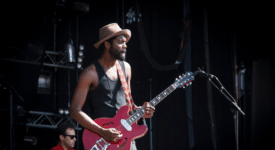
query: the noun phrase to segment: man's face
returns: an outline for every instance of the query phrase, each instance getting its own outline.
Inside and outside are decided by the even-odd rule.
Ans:
[[[118,36],[113,40],[113,44],[110,49],[109,53],[117,59],[123,61],[127,60],[126,59],[126,47],[127,49],[126,41],[126,37],[124,35],[120,35]]]
[[[76,140],[76,137],[74,137],[72,140],[70,135],[75,136],[75,131],[74,129],[70,128],[69,127],[66,131],[66,136],[62,136],[64,137],[62,141],[63,145],[67,147],[68,148],[73,148],[75,144]]]

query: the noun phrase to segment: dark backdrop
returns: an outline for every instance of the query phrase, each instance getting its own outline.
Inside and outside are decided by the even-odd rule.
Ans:
[[[71,37],[75,45],[82,43],[85,47],[83,67],[89,66],[91,62],[100,57],[93,46],[98,40],[98,32],[99,28],[109,23],[116,22],[122,27],[132,30],[132,36],[127,46],[127,61],[132,65],[132,76],[131,87],[134,100],[137,105],[141,105],[146,101],[150,101],[150,90],[152,90],[152,98],[174,82],[175,78],[184,72],[184,63],[175,69],[167,71],[161,71],[154,69],[146,59],[141,49],[140,42],[138,37],[137,22],[126,24],[126,14],[133,5],[133,1],[124,1],[124,10],[122,10],[122,1],[90,1],[90,13],[77,12],[59,8],[57,12],[57,39],[57,51],[63,51],[65,43],[69,41],[69,21],[71,25]],[[211,73],[217,76],[226,89],[235,97],[234,60],[234,34],[235,38],[237,61],[237,65],[243,64],[252,71],[252,62],[261,59],[271,58],[268,64],[273,64],[273,60],[265,39],[265,35],[269,19],[265,18],[268,13],[263,13],[268,4],[248,3],[241,3],[237,1],[207,1],[208,26]],[[14,3],[6,1],[1,7],[1,16],[2,20],[1,29],[1,54],[26,51],[26,43],[35,43],[48,50],[53,50],[53,14],[55,1],[22,1]],[[172,2],[162,1],[139,1],[146,38],[151,55],[160,65],[166,65],[174,63],[179,53],[181,39],[179,35],[183,27],[183,1]],[[68,98],[68,69],[57,69],[56,73],[57,97],[57,103],[53,99],[53,87],[50,95],[36,93],[37,80],[42,66],[1,61],[1,74],[8,83],[14,87],[26,101],[22,101],[14,94],[14,105],[21,105],[26,110],[34,110],[48,112],[54,112],[60,108],[67,108]],[[153,125],[153,148],[158,150],[165,149],[189,149],[189,145],[186,110],[185,93],[182,89],[178,89],[156,107],[156,111],[152,119]],[[240,145],[241,149],[259,148],[262,143],[266,144],[267,133],[274,130],[269,120],[261,117],[272,113],[273,100],[272,96],[258,108],[258,98],[253,98],[248,90],[243,109],[246,105],[246,121],[242,125],[240,133]],[[206,85],[206,79],[197,76],[192,86],[188,88],[193,88],[193,106],[195,149],[213,149],[210,128],[210,121],[207,104]],[[219,149],[229,150],[235,147],[233,114],[229,102],[213,87],[214,115]],[[191,1],[191,8],[191,48],[192,72],[199,67],[205,67],[205,61],[203,29],[203,1]],[[149,150],[149,134],[147,133],[144,137],[136,140],[138,149]],[[72,96],[80,71],[70,70],[70,92]],[[1,89],[1,108],[9,110],[9,99],[7,90]],[[22,136],[27,132],[24,127],[15,126],[16,143],[22,143]],[[51,136],[52,131],[44,132],[49,129],[34,129],[30,128],[28,132],[40,133],[43,140]],[[3,111],[1,121],[5,122],[1,127],[3,131],[9,128],[7,111]],[[253,74],[248,72],[246,85],[251,89],[253,88],[249,79]],[[1,138],[1,149],[8,144],[8,138]],[[262,118],[269,125],[264,125],[258,118]],[[43,67],[44,70],[55,71],[49,67]],[[270,96],[272,90],[267,90],[266,94]],[[40,146],[51,147],[46,144],[42,142]],[[262,112],[265,106],[269,106],[267,111]],[[254,77],[253,80],[255,85],[258,78]],[[88,112],[87,103],[83,109]],[[4,137],[9,137],[9,133],[5,132]],[[124,24],[122,20],[122,12],[124,12]],[[81,138],[79,138],[80,148],[82,145]],[[50,31],[45,33],[42,27]],[[274,87],[262,86],[270,89]],[[275,66],[269,65],[272,70]],[[258,130],[265,127],[267,130]],[[2,80],[0,84],[5,85]],[[245,119],[240,116],[241,121]],[[269,75],[270,80],[274,79]],[[50,142],[53,147],[54,142]],[[36,40],[41,38],[45,40]]]

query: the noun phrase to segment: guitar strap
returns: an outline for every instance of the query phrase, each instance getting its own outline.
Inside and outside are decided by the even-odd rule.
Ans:
[[[116,65],[120,80],[125,94],[126,98],[128,104],[131,108],[133,110],[137,109],[137,107],[134,103],[132,98],[130,90],[127,83],[123,72],[120,64],[117,60],[116,63]]]

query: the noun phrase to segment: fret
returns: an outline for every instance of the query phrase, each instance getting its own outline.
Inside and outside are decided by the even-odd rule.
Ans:
[[[169,94],[173,92],[174,91],[174,87],[173,86],[169,86],[166,90],[168,93]]]
[[[159,103],[162,99],[162,98],[158,96],[154,98],[157,103]]]
[[[144,110],[144,109],[139,110],[142,112],[143,115],[145,111]]]
[[[151,99],[150,103],[149,101],[150,105],[155,106],[157,102],[153,99],[152,101]]]
[[[155,99],[153,104],[155,104],[152,106],[156,106],[160,101],[159,101],[156,99]]]
[[[171,92],[175,89],[173,86],[170,86],[169,89]]]
[[[157,97],[157,98],[159,102],[162,98],[159,94]]]
[[[165,90],[168,94],[172,92],[169,90],[169,87]]]
[[[143,110],[145,109],[143,106],[142,108],[137,111],[137,112],[127,119],[127,122],[131,125],[142,117],[145,111]]]
[[[132,121],[131,123],[130,118],[129,118],[125,121],[129,124],[132,124]]]

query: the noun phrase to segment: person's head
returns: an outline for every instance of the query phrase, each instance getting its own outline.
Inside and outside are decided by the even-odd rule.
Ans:
[[[101,57],[105,51],[106,53],[106,45],[105,47],[106,44],[104,43],[108,42],[111,46],[112,48],[114,38],[115,38],[117,37],[113,37],[109,39],[100,44],[100,45],[98,49],[99,54],[100,52]]]
[[[100,28],[99,33],[99,43],[98,41],[95,45],[94,43],[95,48],[99,49],[99,52],[102,56],[105,52],[109,52],[114,58],[122,60],[125,60],[125,56],[126,48],[127,48],[126,44],[129,40],[131,36],[131,31],[127,29],[122,30],[118,25],[117,23],[112,23]]]
[[[102,53],[108,52],[112,58],[117,59],[123,61],[126,59],[126,49],[127,47],[126,42],[127,40],[125,35],[118,35],[106,41],[100,45],[102,55],[104,54]]]
[[[64,124],[60,124],[57,128],[57,130],[60,142],[59,142],[62,146],[68,148],[66,149],[72,148],[74,147],[76,140],[76,134],[74,128],[76,127],[72,124],[68,123],[62,123]]]

